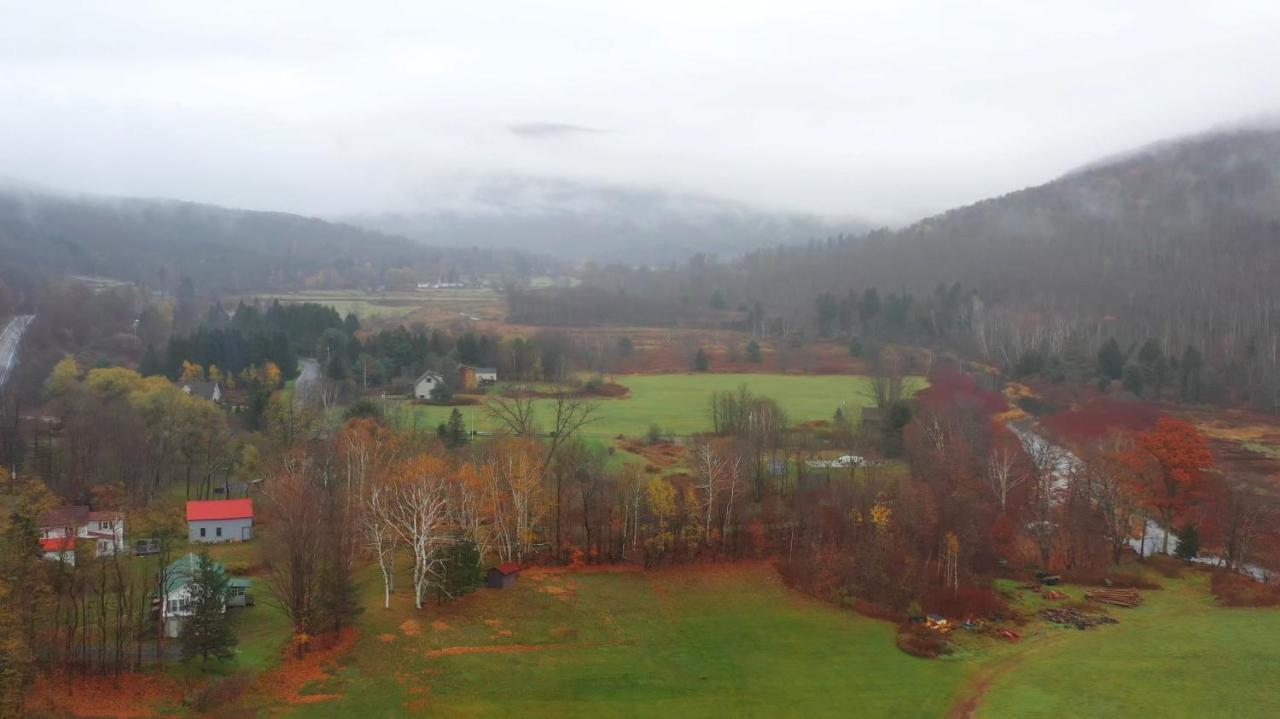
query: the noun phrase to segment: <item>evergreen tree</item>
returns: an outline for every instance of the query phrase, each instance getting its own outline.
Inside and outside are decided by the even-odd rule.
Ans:
[[[477,546],[471,541],[457,536],[444,550],[443,579],[440,586],[441,600],[457,598],[473,590],[484,582],[484,572],[481,566],[481,560]]]
[[[139,373],[144,377],[160,375],[164,374],[164,367],[154,345],[149,344],[146,349],[139,365]]]
[[[1155,339],[1147,339],[1138,351],[1137,360],[1142,372],[1144,385],[1153,393],[1155,398],[1159,400],[1167,375],[1167,363],[1159,344]]]
[[[1177,542],[1174,552],[1175,556],[1185,561],[1190,561],[1199,555],[1200,543],[1197,524],[1189,523],[1174,532]]]
[[[1126,390],[1140,397],[1142,396],[1145,384],[1144,377],[1144,373],[1141,367],[1135,362],[1130,362],[1125,364],[1123,372],[1123,385]]]
[[[705,372],[709,370],[709,358],[704,349],[700,347],[697,352],[694,359],[694,370],[701,372]]]
[[[758,342],[754,340],[751,340],[746,347],[746,356],[748,361],[752,363],[762,363],[762,355],[760,346]]]
[[[464,420],[460,410],[455,407],[452,411],[449,418],[446,430],[446,444],[452,448],[457,448],[465,445],[468,440],[467,432]]]
[[[1118,344],[1114,338],[1110,338],[1103,345],[1098,354],[1097,362],[1099,375],[1106,382],[1122,379],[1124,370],[1125,358]]]
[[[207,551],[202,551],[189,587],[192,614],[184,622],[180,636],[183,658],[188,659],[198,655],[206,664],[210,656],[220,659],[230,658],[233,654],[231,649],[237,642],[228,625],[225,610],[229,592],[229,579],[220,565],[210,558]]]
[[[1200,400],[1201,390],[1201,378],[1202,358],[1199,352],[1193,347],[1189,345],[1184,350],[1179,366],[1181,392],[1183,401],[1196,402]]]

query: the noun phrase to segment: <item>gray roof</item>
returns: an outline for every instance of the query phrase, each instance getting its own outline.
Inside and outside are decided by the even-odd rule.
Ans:
[[[415,380],[415,384],[424,380],[430,378],[436,381],[442,381],[444,376],[437,372],[428,370],[421,375]]]
[[[194,380],[182,383],[183,390],[189,390],[190,394],[207,399],[212,400],[215,390],[218,389],[218,383],[214,381],[202,380]]]

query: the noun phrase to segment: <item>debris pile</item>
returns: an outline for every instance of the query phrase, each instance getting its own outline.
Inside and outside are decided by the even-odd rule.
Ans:
[[[1142,603],[1142,598],[1135,589],[1100,589],[1087,591],[1085,595],[1087,599],[1094,601],[1111,605],[1132,608]]]
[[[1087,614],[1074,609],[1066,608],[1051,608],[1040,610],[1039,616],[1053,623],[1076,627],[1081,630],[1105,624],[1115,624],[1119,621],[1104,614]]]

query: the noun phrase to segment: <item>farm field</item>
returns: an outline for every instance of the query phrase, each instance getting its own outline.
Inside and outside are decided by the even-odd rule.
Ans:
[[[487,320],[499,320],[505,312],[504,300],[497,291],[486,289],[459,289],[455,290],[407,290],[372,293],[349,290],[315,290],[290,293],[253,295],[239,298],[247,302],[255,299],[268,302],[278,299],[282,303],[297,303],[312,302],[332,307],[342,316],[352,312],[365,324],[420,321],[428,323],[447,323],[459,320],[463,314]]]
[[[557,717],[562,716],[806,716],[856,713],[864,717],[942,716],[966,674],[963,662],[921,660],[905,655],[894,647],[893,626],[833,607],[787,589],[767,564],[750,564],[655,571],[527,571],[514,588],[500,592],[482,589],[452,605],[415,613],[403,594],[389,613],[376,604],[361,617],[362,632],[353,657],[314,689],[342,698],[296,708],[285,715],[302,717],[485,716]]]
[[[655,423],[666,433],[681,435],[710,430],[709,399],[717,391],[735,390],[744,383],[754,394],[775,399],[792,421],[827,420],[842,406],[856,417],[856,410],[871,403],[867,377],[848,375],[799,375],[724,373],[631,375],[619,377],[617,381],[631,390],[627,398],[599,400],[595,420],[584,429],[584,434],[597,436],[642,435]],[[465,406],[460,408],[469,428],[492,431],[494,425],[484,406]],[[425,427],[433,427],[447,419],[453,408],[415,405],[411,408]],[[916,387],[923,387],[923,379],[915,381]]]
[[[1280,662],[1280,609],[1229,609],[1215,606],[1208,589],[1208,574],[1188,571],[1184,580],[1160,579],[1165,589],[1143,592],[1144,606],[1111,612],[1121,623],[1098,630],[1051,629],[1037,642],[1028,642],[1023,650],[983,667],[972,686],[985,692],[978,703],[977,717],[1151,716],[1168,717],[1280,717],[1280,686],[1275,681],[1275,668]]]

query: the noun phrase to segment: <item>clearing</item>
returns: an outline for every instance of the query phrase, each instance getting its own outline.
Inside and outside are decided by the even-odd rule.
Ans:
[[[755,395],[775,399],[792,421],[830,420],[837,409],[843,407],[855,420],[861,408],[871,404],[868,377],[852,375],[807,375],[720,373],[686,373],[682,374],[631,375],[616,378],[631,391],[627,398],[597,400],[596,420],[584,428],[583,434],[612,437],[618,435],[640,436],[647,433],[652,424],[657,424],[664,433],[683,435],[710,430],[709,399],[714,392],[735,390],[744,383]],[[412,410],[424,427],[432,427],[447,420],[452,407],[412,405]],[[469,428],[491,430],[496,428],[483,405],[459,407]],[[923,379],[916,379],[915,386],[923,386]]]

